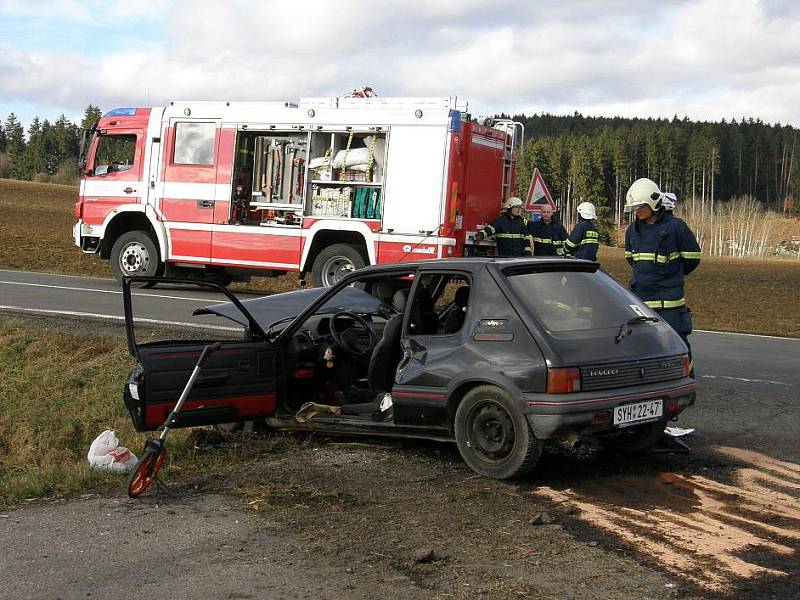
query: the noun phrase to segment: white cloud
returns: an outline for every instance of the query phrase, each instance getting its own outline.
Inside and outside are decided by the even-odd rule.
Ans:
[[[800,43],[800,20],[794,3],[778,0],[702,0],[698,2],[545,2],[456,0],[416,2],[355,0],[288,2],[202,2],[140,2],[133,17],[149,31],[163,29],[167,37],[151,47],[107,46],[102,58],[0,46],[0,102],[9,107],[14,101],[64,107],[65,112],[79,111],[90,102],[109,108],[113,106],[158,104],[173,99],[278,100],[339,93],[369,83],[383,95],[458,95],[469,99],[475,113],[539,111],[639,116],[684,116],[706,119],[752,116],[800,125]],[[102,13],[101,27],[114,29],[114,4],[60,0],[45,13],[55,17],[69,15],[74,28]],[[32,13],[25,2],[2,2],[0,13],[21,18]],[[116,41],[136,36],[135,28],[117,31]]]

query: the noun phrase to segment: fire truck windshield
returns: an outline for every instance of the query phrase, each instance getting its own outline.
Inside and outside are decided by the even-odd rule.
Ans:
[[[100,135],[98,141],[94,157],[92,168],[94,175],[102,175],[113,172],[125,171],[132,168],[135,155],[136,135]]]

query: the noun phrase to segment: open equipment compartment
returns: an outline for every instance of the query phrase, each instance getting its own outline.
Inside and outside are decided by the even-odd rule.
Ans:
[[[300,226],[305,189],[308,134],[282,131],[240,131],[237,137],[235,167],[235,182],[232,221],[247,225],[281,225]]]
[[[311,155],[308,163],[309,177],[305,215],[313,217],[350,218],[381,221],[382,217],[383,185],[386,160],[386,147],[387,137],[384,128],[372,127],[370,131],[325,132],[321,131],[312,132],[310,141]]]

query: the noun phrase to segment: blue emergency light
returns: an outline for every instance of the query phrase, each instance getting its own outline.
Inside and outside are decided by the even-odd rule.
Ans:
[[[134,116],[136,113],[136,108],[116,108],[106,113],[104,116],[108,117],[121,116]]]
[[[449,131],[457,133],[461,132],[461,113],[456,110],[450,110],[449,121]]]

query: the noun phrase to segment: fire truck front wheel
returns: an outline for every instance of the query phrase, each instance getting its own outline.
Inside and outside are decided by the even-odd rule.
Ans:
[[[328,287],[334,284],[353,271],[365,267],[365,260],[356,247],[348,244],[336,244],[322,250],[315,258],[312,268],[312,282],[315,287]]]
[[[112,273],[115,278],[121,282],[124,276],[145,276],[152,277],[159,276],[161,268],[157,247],[151,237],[144,231],[137,230],[125,233],[118,238],[113,246],[110,254]]]

